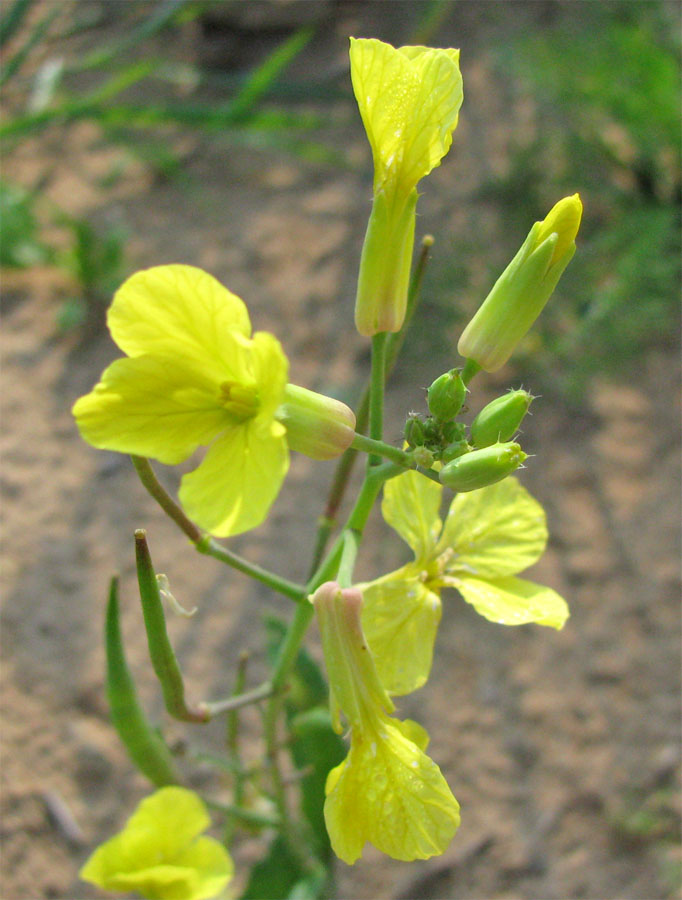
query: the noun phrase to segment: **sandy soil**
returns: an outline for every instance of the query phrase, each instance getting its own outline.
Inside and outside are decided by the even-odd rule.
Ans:
[[[400,713],[423,721],[432,735],[431,749],[463,807],[462,829],[444,858],[414,865],[391,862],[370,849],[353,869],[339,864],[340,894],[345,897],[572,898],[674,898],[679,880],[679,727],[680,723],[679,508],[678,360],[662,351],[650,353],[627,384],[596,383],[581,414],[569,413],[559,401],[538,401],[524,434],[524,449],[535,454],[522,480],[547,507],[552,536],[548,552],[530,576],[553,586],[569,600],[573,615],[561,634],[527,626],[507,630],[482,620],[453,593],[446,597],[433,674],[428,686],[400,704]],[[132,532],[145,526],[158,570],[168,573],[176,597],[200,610],[190,622],[172,622],[173,634],[193,696],[223,696],[230,691],[236,657],[243,647],[253,650],[252,683],[262,670],[262,615],[269,611],[291,612],[281,601],[215,561],[198,557],[145,494],[126,458],[93,450],[80,440],[69,413],[72,402],[89,388],[117,351],[102,328],[65,337],[55,331],[55,312],[67,286],[48,270],[4,277],[2,487],[4,531],[2,744],[3,863],[0,895],[7,900],[95,897],[75,874],[92,847],[119,827],[148,786],[133,770],[108,721],[103,688],[102,624],[107,582],[113,571],[121,574],[125,641],[149,711],[161,718],[158,692],[146,656],[134,581]],[[248,302],[255,327],[276,332],[292,361],[292,381],[350,399],[367,372],[367,345],[350,327],[355,273],[370,193],[369,158],[350,106],[338,112],[338,135],[366,165],[361,171],[322,169],[265,153],[196,145],[184,184],[156,182],[142,169],[113,188],[93,190],[90,176],[109,162],[90,147],[97,135],[88,125],[71,128],[50,188],[53,199],[100,222],[123,221],[130,232],[130,269],[176,260],[204,266]],[[418,229],[442,236],[433,257],[448,252],[447,231],[486,218],[470,199],[478,177],[480,112],[490,95],[484,58],[467,62],[467,99],[453,157],[424,184]],[[297,458],[268,524],[232,543],[239,552],[299,581],[333,466]],[[397,439],[405,412],[422,403],[422,387],[456,360],[453,355],[432,355],[395,374],[388,402],[389,437]],[[371,521],[359,576],[375,576],[402,561],[404,552],[377,515]],[[510,129],[501,103],[486,133],[492,160],[503,153]],[[43,164],[48,140],[25,146],[11,164],[24,173]],[[477,406],[515,381],[509,368],[499,380],[481,379],[474,398]],[[316,47],[320,59],[338,59],[344,47],[341,34]],[[247,839],[237,845],[237,863],[255,859],[259,845]],[[220,741],[222,725],[215,723],[195,739],[208,748]],[[257,740],[258,719],[246,715],[246,740]],[[163,722],[173,740],[188,735],[179,723]],[[632,825],[635,814],[646,817],[646,827]],[[177,484],[177,472],[165,472],[169,485]]]

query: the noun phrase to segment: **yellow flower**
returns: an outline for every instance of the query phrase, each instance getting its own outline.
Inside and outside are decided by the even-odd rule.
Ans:
[[[261,524],[277,495],[289,465],[289,447],[323,459],[342,452],[354,437],[354,416],[344,405],[287,383],[288,362],[279,342],[273,335],[261,331],[252,335],[248,313],[243,301],[202,270],[186,265],[165,265],[136,273],[118,289],[108,313],[108,325],[114,340],[127,356],[110,364],[93,390],[74,404],[73,413],[83,438],[95,447],[157,459],[164,464],[177,464],[188,458],[199,446],[211,445],[199,467],[183,477],[178,496],[188,515],[206,530],[221,537],[237,534]],[[279,416],[291,420],[293,430],[290,436]]]
[[[329,677],[333,721],[337,731],[341,731],[340,714],[341,710],[350,725],[350,750],[346,760],[329,772],[326,783],[325,820],[334,853],[350,865],[361,856],[365,843],[369,842],[393,858],[406,861],[426,858],[443,853],[459,826],[459,806],[438,767],[425,753],[429,737],[422,727],[409,720],[402,722],[390,717],[394,706],[379,680],[362,632],[361,621],[362,594],[356,589],[342,589],[333,581],[320,586],[313,598],[322,637],[323,648]]]
[[[353,89],[372,150],[374,165],[374,198],[361,258],[355,316],[360,334],[370,336],[380,332],[400,330],[404,319],[413,246],[418,182],[438,165],[449,150],[463,97],[458,50],[407,46],[396,49],[378,39],[351,39],[350,60]]]
[[[172,786],[162,788],[142,801],[121,832],[100,846],[87,861],[79,873],[81,878],[105,890],[121,892],[136,891],[149,900],[203,900],[214,897],[221,892],[233,875],[233,863],[224,846],[213,838],[201,835],[211,823],[203,803],[196,794],[184,788]]]
[[[565,601],[554,590],[514,576],[537,561],[546,547],[547,533],[543,508],[512,476],[485,488],[455,496],[444,524],[438,516],[442,487],[412,471],[391,480],[385,484],[382,511],[385,521],[395,529],[414,551],[415,559],[398,570],[359,587],[365,598],[362,623],[382,683],[391,694],[406,694],[425,684],[431,667],[434,641],[441,614],[441,588],[453,587],[486,619],[509,626],[532,622],[561,629],[569,615]]]
[[[582,204],[578,193],[558,201],[542,222],[534,224],[523,245],[493,287],[489,295],[466,327],[459,340],[458,351],[462,356],[473,360],[486,371],[493,372],[501,367],[530,328],[548,301],[576,249],[575,241],[582,216]]]

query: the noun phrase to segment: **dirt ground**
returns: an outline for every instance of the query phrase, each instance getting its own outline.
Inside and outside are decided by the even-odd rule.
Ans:
[[[369,848],[354,868],[339,864],[339,896],[350,898],[628,898],[650,900],[677,896],[682,866],[680,850],[679,361],[674,354],[652,350],[625,382],[596,382],[579,414],[557,401],[538,400],[524,432],[524,448],[534,455],[521,479],[546,507],[552,536],[548,551],[529,576],[554,587],[568,599],[573,614],[562,632],[528,626],[506,630],[481,619],[453,593],[446,595],[433,672],[427,687],[399,704],[400,715],[417,717],[432,734],[431,750],[462,806],[462,827],[445,856],[421,864],[394,863]],[[267,611],[291,612],[279,599],[213,560],[200,558],[142,490],[126,457],[95,451],[80,440],[68,410],[118,352],[103,329],[63,336],[55,328],[55,311],[67,288],[51,269],[3,278],[2,487],[4,530],[2,661],[2,897],[6,900],[101,897],[75,874],[93,846],[118,829],[148,786],[134,771],[108,721],[103,685],[102,624],[108,578],[120,572],[126,646],[148,710],[161,718],[160,698],[147,660],[134,578],[132,539],[134,528],[146,527],[157,570],[165,572],[180,602],[200,607],[195,619],[172,623],[174,641],[193,697],[221,697],[230,692],[236,656],[245,647],[253,650],[252,684],[262,670],[262,617]],[[291,361],[291,381],[350,399],[367,373],[367,345],[351,328],[354,281],[370,193],[369,157],[359,125],[348,109],[339,117],[339,139],[364,166],[356,170],[323,168],[264,152],[199,144],[190,155],[183,182],[155,181],[142,166],[112,188],[92,189],[92,179],[119,151],[90,148],[98,135],[85,123],[69,130],[50,188],[52,199],[101,223],[123,222],[130,233],[129,269],[180,261],[204,267],[247,301],[255,327],[278,334]],[[452,155],[423,185],[418,232],[441,236],[479,220],[482,211],[470,200],[480,176],[481,109],[490,114],[485,141],[493,163],[503,155],[511,126],[502,97],[491,101],[490,71],[482,54],[463,63],[467,96]],[[299,581],[333,466],[297,457],[267,524],[232,542],[237,552]],[[394,375],[388,400],[388,437],[397,440],[406,411],[422,404],[422,387],[458,360],[453,355],[430,355]],[[403,561],[405,552],[377,515],[371,521],[358,575],[372,578]],[[27,145],[7,165],[7,175],[39,168],[55,149],[48,137]],[[472,402],[479,406],[516,381],[510,366],[495,379],[480,377]],[[310,51],[329,65],[343,59],[345,23]],[[257,857],[259,844],[245,839],[236,848],[237,866]],[[222,736],[219,721],[195,738],[202,746],[215,746]],[[246,740],[257,740],[258,716],[245,715]],[[179,723],[163,722],[173,740],[188,735]],[[446,236],[434,248],[434,258],[448,250]],[[177,484],[178,472],[164,471],[168,485]]]

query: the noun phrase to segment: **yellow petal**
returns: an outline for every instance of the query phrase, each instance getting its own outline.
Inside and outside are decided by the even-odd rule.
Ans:
[[[131,357],[147,354],[191,360],[202,365],[208,377],[215,377],[232,367],[232,345],[225,343],[225,336],[231,334],[249,338],[251,329],[246,307],[241,299],[229,291],[210,275],[200,269],[185,265],[164,265],[137,272],[126,281],[116,293],[106,319],[113,339],[124,352]]]
[[[241,533],[262,523],[277,495],[289,465],[289,459],[284,426],[277,422],[261,423],[252,419],[231,429],[215,441],[200,465],[195,471],[183,477],[179,492],[179,498],[188,516],[213,535],[225,537]]]
[[[364,599],[362,615],[362,626],[373,656],[380,680],[389,693],[397,695],[407,694],[419,688],[426,682],[431,669],[434,643],[441,616],[441,603],[438,594],[430,590],[419,578],[419,571],[412,565],[368,584],[360,585]]]
[[[580,196],[576,193],[561,200],[556,204],[540,224],[540,228],[535,237],[535,247],[539,246],[544,240],[554,233],[558,235],[558,239],[554,248],[550,265],[562,257],[574,242],[578,232],[582,216],[583,208]]]
[[[477,612],[489,620],[503,625],[516,625],[534,623],[561,629],[569,616],[568,606],[563,598],[550,588],[511,576],[494,579],[485,579],[463,576],[451,580],[452,585],[456,586],[466,601],[474,606]]]
[[[269,421],[274,417],[275,412],[282,402],[288,377],[288,362],[280,343],[272,334],[265,332],[257,332],[250,343],[250,350],[248,360],[248,375],[257,384],[259,405],[258,420]]]
[[[195,793],[175,786],[163,788],[142,801],[121,832],[99,847],[82,868],[80,877],[107,890],[138,891],[143,897],[164,900],[203,900],[219,893],[232,875],[232,861],[222,845],[210,838],[197,836],[211,824],[204,805]]]
[[[350,60],[353,88],[372,149],[375,168],[375,193],[385,184],[397,185],[401,191],[408,192],[439,163],[450,147],[462,100],[462,81],[458,63],[458,51],[433,49],[422,47],[404,47],[397,50],[380,40],[351,38]]]
[[[419,565],[425,565],[431,558],[442,524],[438,514],[443,488],[437,483],[416,472],[407,472],[385,482],[381,512],[386,522],[395,529],[413,550]]]
[[[167,464],[175,464],[187,458],[198,446],[207,444],[230,423],[225,411],[220,405],[218,386],[209,379],[200,367],[191,367],[181,359],[141,356],[117,360],[106,369],[99,384],[88,394],[76,401],[73,413],[83,438],[97,448],[151,457]]]
[[[547,540],[546,520],[543,508],[520,484],[515,478],[509,477],[502,481],[481,489],[457,495],[452,503],[435,555],[448,551],[455,551],[447,568],[448,573],[457,576],[469,575],[486,578],[516,574],[536,562],[544,551]]]
[[[334,852],[348,864],[353,864],[361,855],[365,843],[369,842],[391,857],[401,860],[425,859],[444,852],[459,826],[459,807],[437,765],[403,733],[399,724],[383,716],[376,729],[363,732],[353,729],[351,733],[351,748],[347,759],[329,774],[326,787],[325,820]]]

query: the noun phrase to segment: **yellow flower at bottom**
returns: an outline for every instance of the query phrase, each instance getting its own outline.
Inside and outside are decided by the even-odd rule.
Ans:
[[[91,392],[77,401],[72,410],[83,439],[98,448],[154,458],[165,464],[176,464],[188,458],[199,446],[210,446],[201,465],[182,479],[178,497],[189,516],[203,528],[219,536],[234,535],[261,524],[277,494],[290,463],[285,426],[276,420],[276,412],[284,397],[289,362],[275,336],[260,331],[252,336],[249,316],[243,301],[202,270],[186,265],[165,265],[138,272],[128,279],[117,292],[107,315],[111,336],[127,356],[112,363]]]
[[[346,759],[329,773],[326,784],[325,821],[334,853],[348,864],[353,864],[361,855],[365,843],[369,842],[393,858],[407,861],[426,858],[443,853],[459,826],[459,806],[438,767],[425,753],[429,735],[417,723],[397,720],[387,715],[394,707],[378,678],[359,623],[363,597],[357,589],[342,589],[333,581],[319,587],[313,599],[320,627],[331,692],[333,722],[340,732],[339,710],[343,712],[350,725],[350,751]]]
[[[100,846],[85,863],[79,874],[82,879],[106,890],[122,892],[136,891],[149,900],[206,900],[220,893],[233,875],[233,863],[226,849],[216,839],[200,835],[211,823],[203,803],[197,795],[187,789],[171,786],[159,790],[142,801],[121,832]]]

